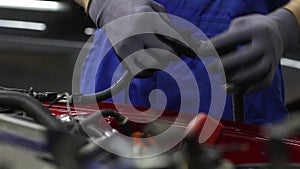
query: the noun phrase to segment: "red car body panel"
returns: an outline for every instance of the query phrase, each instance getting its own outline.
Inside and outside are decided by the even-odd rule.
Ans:
[[[269,161],[268,155],[269,151],[268,145],[269,139],[265,136],[265,132],[266,126],[260,126],[241,123],[230,121],[220,120],[220,126],[217,132],[214,133],[213,139],[209,143],[219,147],[224,150],[223,157],[229,160],[237,165],[242,164],[247,164],[268,163]],[[105,102],[99,102],[98,105],[94,104],[84,105],[78,105],[70,107],[71,111],[72,112],[68,112],[66,104],[58,104],[52,105],[49,109],[53,114],[57,116],[71,113],[74,116],[87,116],[93,113],[102,109],[111,109],[116,110],[116,106],[114,104]],[[284,145],[286,146],[289,157],[290,162],[295,163],[300,163],[300,137],[295,136],[295,137],[288,138],[283,141]],[[135,114],[138,112],[133,112],[129,105],[121,104],[117,104],[118,110],[119,113],[126,117],[133,118],[143,118],[143,116],[139,114],[140,115]],[[178,115],[178,112],[165,110],[159,118],[169,123]],[[119,128],[118,124],[113,117],[106,117],[106,121],[114,128],[118,130]],[[144,124],[135,123],[134,121],[130,123],[134,131],[140,131]],[[186,114],[186,119],[181,120],[180,124],[187,124],[191,121],[188,120],[191,119],[191,115]],[[135,107],[139,110],[147,110],[147,108],[143,107]],[[48,104],[44,104],[45,106],[49,106]],[[155,111],[160,111],[158,110],[152,110]]]

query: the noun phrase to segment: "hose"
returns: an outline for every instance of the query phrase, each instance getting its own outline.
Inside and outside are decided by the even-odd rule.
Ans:
[[[45,126],[50,129],[61,131],[65,130],[63,125],[53,116],[51,112],[43,106],[42,105],[39,101],[25,94],[19,92],[13,91],[0,90],[0,107],[3,107],[12,108],[24,111],[29,115],[34,118],[35,121]]]
[[[98,102],[106,100],[110,98],[115,94],[119,93],[122,89],[123,90],[126,85],[129,84],[132,75],[127,71],[124,74],[119,80],[110,87],[100,92],[92,94],[73,94],[72,97],[72,101],[76,103],[80,103],[85,104]]]

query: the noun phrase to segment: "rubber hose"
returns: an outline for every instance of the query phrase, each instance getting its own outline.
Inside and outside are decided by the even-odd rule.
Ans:
[[[10,91],[0,90],[0,107],[5,107],[12,108],[24,111],[29,115],[34,118],[35,121],[45,126],[50,129],[62,131],[65,131],[65,129],[61,123],[53,116],[51,112],[47,109],[37,100],[25,94],[18,92]]]
[[[97,93],[91,94],[74,94],[72,97],[73,102],[85,104],[98,102],[106,100],[112,97],[113,94],[116,94],[123,90],[126,85],[130,82],[131,78],[129,77],[133,76],[128,72],[126,72],[120,79],[109,88]]]

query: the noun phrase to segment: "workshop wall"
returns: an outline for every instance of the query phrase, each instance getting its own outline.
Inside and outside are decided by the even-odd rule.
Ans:
[[[22,4],[12,4],[13,8],[9,2],[0,2],[0,8],[0,86],[20,88],[25,88],[34,87],[34,89],[44,91],[56,91],[61,92],[66,91],[71,92],[73,67],[81,48],[86,40],[88,39],[95,29],[93,24],[80,7],[71,0],[65,0],[61,1],[50,1],[50,3],[55,3],[59,8],[55,9],[51,8],[39,9],[36,5],[30,9],[23,8]],[[25,5],[30,7],[30,4]]]

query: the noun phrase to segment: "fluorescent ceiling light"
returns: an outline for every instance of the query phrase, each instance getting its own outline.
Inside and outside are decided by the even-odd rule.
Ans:
[[[30,30],[41,31],[45,31],[47,27],[46,24],[42,23],[34,22],[20,21],[10,20],[6,20],[0,19],[0,27],[7,28],[23,29]]]
[[[97,29],[88,27],[84,29],[84,33],[87,35],[92,35],[97,31],[95,30]]]
[[[281,58],[281,65],[293,68],[300,69],[300,61],[295,60],[286,58]]]
[[[49,1],[33,0],[0,0],[0,8],[19,9],[23,10],[27,10],[46,11],[59,11],[63,10],[67,8],[62,2]]]

